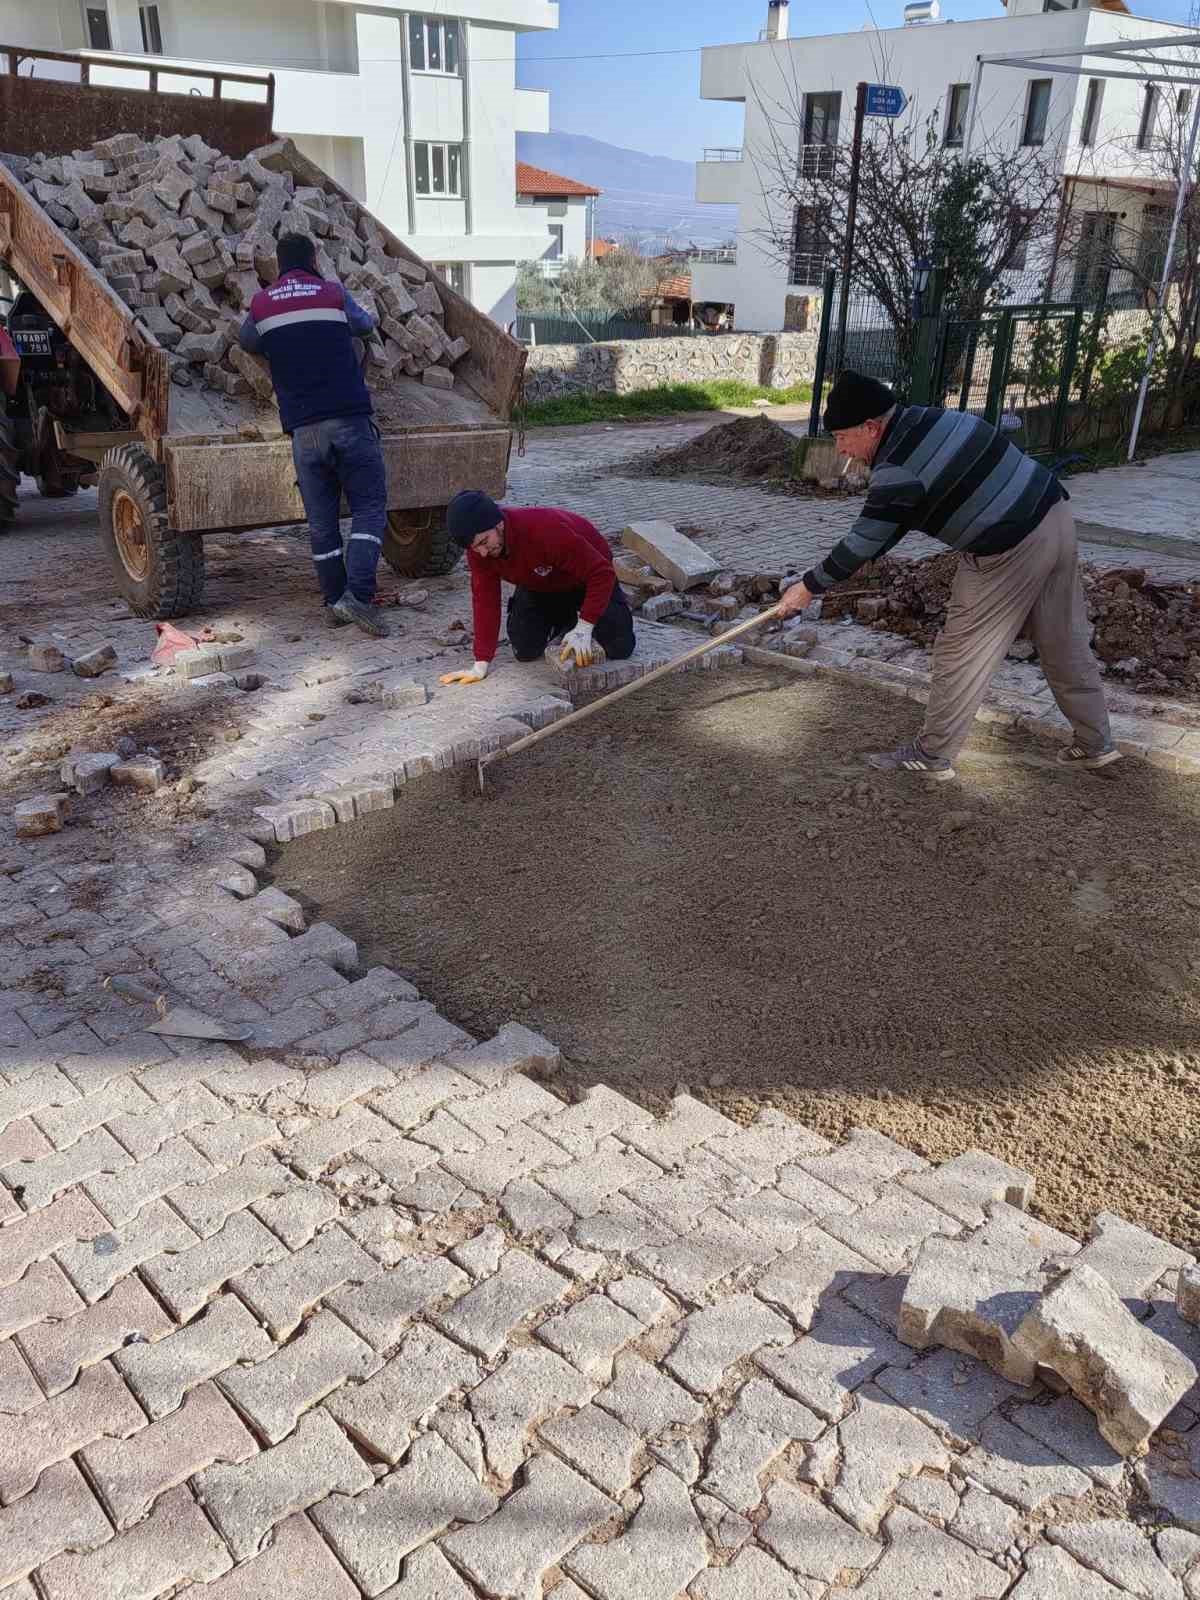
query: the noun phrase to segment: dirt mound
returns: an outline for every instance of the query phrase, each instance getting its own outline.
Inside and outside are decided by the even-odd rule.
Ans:
[[[790,477],[798,441],[792,434],[765,416],[740,418],[715,426],[683,446],[668,450],[654,451],[620,464],[621,475],[702,479],[706,477],[755,479]]]
[[[1200,695],[1200,581],[1173,586],[1156,583],[1141,567],[1102,571],[1085,564],[1081,570],[1089,613],[1094,629],[1093,647],[1108,674],[1122,678],[1139,691]],[[825,596],[823,615],[832,618],[851,614],[883,631],[896,633],[930,647],[944,623],[958,557],[952,552],[911,562],[883,557]],[[1026,654],[1037,659],[1031,643]]]

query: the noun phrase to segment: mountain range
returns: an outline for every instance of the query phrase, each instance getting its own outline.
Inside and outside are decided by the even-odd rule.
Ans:
[[[690,163],[620,147],[583,135],[553,132],[547,134],[521,133],[517,135],[517,159],[598,188],[603,192],[596,203],[596,235],[636,246],[645,254],[654,254],[692,244],[710,246],[731,242],[736,232],[737,207],[721,205],[699,205],[695,199],[695,166]]]

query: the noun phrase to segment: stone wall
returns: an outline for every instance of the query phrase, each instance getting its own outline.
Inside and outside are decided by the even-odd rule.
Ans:
[[[813,378],[818,334],[813,331],[800,333],[719,335],[673,338],[652,338],[580,345],[547,345],[530,349],[525,381],[526,401],[531,404],[570,394],[604,392],[621,394],[662,385],[721,379],[735,379],[772,388],[784,388]]]

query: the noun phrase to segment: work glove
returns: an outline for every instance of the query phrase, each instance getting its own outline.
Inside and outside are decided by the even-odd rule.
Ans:
[[[475,661],[471,669],[461,669],[444,675],[439,678],[439,684],[444,685],[460,684],[465,685],[480,683],[486,678],[489,668],[489,663],[485,661]]]
[[[593,641],[593,624],[579,620],[574,628],[563,639],[559,655],[560,663],[566,663],[573,657],[576,666],[581,668],[590,666],[604,659],[604,653],[601,647]]]

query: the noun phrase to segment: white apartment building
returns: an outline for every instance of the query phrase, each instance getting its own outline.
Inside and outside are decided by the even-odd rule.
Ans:
[[[342,0],[94,0],[0,0],[0,43],[87,55],[93,83],[148,87],[147,71],[129,57],[197,69],[196,90],[209,93],[204,70],[263,70],[276,75],[274,131],[291,139],[481,309],[505,325],[515,317],[516,263],[546,253],[546,220],[518,206],[514,188],[516,133],[549,131],[549,94],[515,87],[517,34],[558,28],[558,5],[549,0],[430,0],[429,12]],[[187,94],[190,80],[163,78],[161,85]]]
[[[546,241],[537,259],[544,277],[557,277],[569,262],[585,260],[591,256],[594,239],[594,203],[602,191],[578,181],[523,162],[518,162],[516,169],[516,194],[518,206],[541,220],[546,232]]]
[[[1087,47],[1187,33],[1187,28],[1131,17],[1121,0],[1100,0],[1104,8],[1072,0],[996,0],[997,16],[970,22],[938,22],[813,37],[789,36],[787,0],[770,0],[764,32],[757,41],[707,48],[702,54],[701,97],[745,105],[742,146],[708,151],[697,165],[698,201],[739,206],[737,251],[722,260],[699,261],[693,265],[693,298],[733,304],[738,329],[769,331],[784,328],[787,296],[820,290],[823,237],[819,217],[798,204],[789,216],[773,196],[772,151],[782,139],[810,148],[850,143],[858,82],[888,82],[904,89],[912,114],[921,124],[932,112],[938,136],[946,145],[962,145],[971,114],[971,88],[979,55],[1079,49],[1080,77],[996,66],[986,68],[979,97],[974,148],[1040,145],[1071,185],[1072,207],[1095,211],[1097,230],[1138,227],[1141,219],[1158,230],[1174,195],[1138,152],[1168,96],[1200,92],[1105,76],[1105,58],[1085,55]],[[1072,262],[1060,261],[1054,292],[1073,298]],[[792,240],[788,262],[763,240]],[[1188,69],[1200,76],[1200,52]]]

